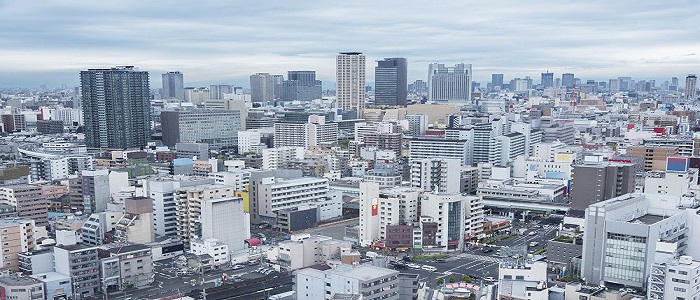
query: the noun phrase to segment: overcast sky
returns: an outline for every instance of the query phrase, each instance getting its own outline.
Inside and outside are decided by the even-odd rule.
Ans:
[[[433,62],[452,64],[461,62],[473,64],[475,81],[490,81],[490,73],[504,73],[506,79],[530,75],[539,83],[540,73],[548,69],[558,77],[565,72],[571,72],[583,79],[605,79],[620,76],[632,76],[638,79],[670,80],[672,76],[684,77],[689,73],[700,73],[700,0],[664,1],[613,0],[601,1],[411,1],[336,1],[328,0],[306,1],[178,1],[132,0],[105,1],[59,0],[2,0],[0,4],[0,86],[77,85],[79,70],[130,64],[151,72],[151,87],[160,87],[160,73],[176,70],[184,72],[186,85],[225,83],[248,86],[248,76],[256,72],[267,72],[287,75],[286,70],[316,70],[320,80],[335,82],[335,55],[340,51],[360,51],[367,56],[367,82],[373,82],[374,61],[386,57],[406,57],[409,62],[409,81],[427,78],[427,64]]]

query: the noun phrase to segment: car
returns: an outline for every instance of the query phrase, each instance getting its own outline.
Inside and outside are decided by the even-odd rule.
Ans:
[[[435,267],[427,265],[424,265],[420,267],[422,268],[420,269],[432,272],[434,272],[438,269]]]
[[[404,256],[402,259],[403,261],[408,262],[412,262],[412,259],[408,256]]]
[[[445,263],[448,261],[445,259],[436,259],[435,261],[438,263]]]
[[[489,253],[493,251],[494,250],[489,247],[485,247],[482,249],[482,253]]]
[[[261,267],[251,272],[254,272],[258,273],[263,271],[267,268]]]
[[[533,236],[537,235],[537,232],[536,231],[532,231],[528,233],[529,236]]]
[[[539,245],[539,242],[533,241],[534,242],[530,242],[529,246],[531,247],[535,247]]]
[[[247,266],[240,264],[235,264],[237,265],[233,265],[232,269],[235,270],[243,269]]]
[[[276,271],[272,269],[269,269],[262,272],[265,275],[269,275],[276,272]]]
[[[414,269],[421,269],[421,266],[417,264],[411,263],[407,264],[408,267]]]
[[[248,261],[248,264],[249,266],[258,265],[260,262],[256,260],[251,260],[253,261]]]
[[[490,277],[485,277],[484,280],[488,282],[494,282],[496,281],[494,277],[488,276]]]

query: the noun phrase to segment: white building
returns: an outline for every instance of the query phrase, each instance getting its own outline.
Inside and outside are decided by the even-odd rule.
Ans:
[[[420,114],[415,115],[407,115],[406,120],[408,123],[408,135],[413,136],[420,136],[425,135],[426,131],[428,128],[428,115]]]
[[[202,202],[201,215],[201,226],[202,238],[207,239],[215,239],[228,246],[229,251],[236,251],[244,248],[244,240],[250,238],[250,214],[244,211],[244,202],[242,197],[228,197],[226,198],[219,198],[206,200]]]
[[[234,187],[236,191],[242,191],[247,190],[250,183],[250,170],[236,170],[234,171],[228,171],[209,173],[207,177],[214,179],[216,184],[228,185]]]
[[[359,223],[359,245],[364,246],[369,245],[373,242],[379,239],[380,235],[379,196],[379,186],[377,183],[369,182],[360,182],[360,192]]]
[[[257,187],[257,199],[250,199],[257,202],[258,214],[262,217],[266,217],[272,220],[276,218],[275,212],[282,209],[297,207],[307,204],[321,203],[326,201],[326,197],[329,190],[329,183],[327,178],[307,177],[295,178],[287,179],[271,177],[261,178],[260,184]]]
[[[461,159],[456,159],[426,158],[412,161],[411,166],[411,186],[427,191],[436,191],[446,193],[459,193],[461,184]]]
[[[224,265],[230,263],[230,252],[227,244],[221,242],[216,239],[210,238],[206,239],[193,239],[190,243],[190,253],[197,255],[208,255],[212,257],[212,265]]]
[[[217,199],[227,199],[235,196],[233,187],[225,185],[200,185],[178,189],[177,193],[178,197],[177,202],[177,229],[179,238],[188,246],[190,240],[199,237],[197,228],[201,226],[204,203],[208,200]]]
[[[238,131],[238,154],[242,154],[250,152],[257,152],[260,150],[260,146],[261,134],[259,131],[249,130],[244,131]]]
[[[275,147],[283,147],[287,146],[311,148],[323,145],[331,145],[338,142],[338,123],[326,123],[324,116],[311,115],[306,124],[286,123],[274,123],[275,130],[274,139],[274,143]]]
[[[296,299],[301,300],[308,300],[331,299],[334,295],[338,294],[361,295],[362,299],[379,299],[398,300],[400,287],[399,280],[399,272],[394,270],[367,265],[350,266],[340,265],[333,269],[322,271],[311,268],[302,269],[295,272],[295,285]]]
[[[469,140],[451,140],[435,138],[414,138],[409,141],[409,163],[419,159],[446,158],[458,159],[465,165],[472,165],[471,144]]]
[[[379,239],[386,240],[386,226],[391,225],[410,224],[417,221],[418,217],[418,208],[419,198],[421,194],[421,190],[407,187],[398,187],[391,189],[382,191],[378,200],[378,205],[380,220]]]
[[[471,104],[472,80],[472,64],[457,64],[453,67],[447,67],[443,64],[434,63],[429,65],[428,88],[428,101],[442,103],[450,103]]]
[[[347,241],[336,240],[325,236],[312,236],[308,234],[296,234],[291,236],[290,240],[286,240],[279,243],[272,256],[276,256],[281,268],[287,271],[292,271],[318,264],[323,264],[330,260],[339,260],[341,251],[352,249],[352,244]]]
[[[498,287],[498,299],[502,299],[506,298],[511,299],[536,300],[549,300],[549,291],[546,283],[548,282],[547,273],[547,263],[543,262],[525,263],[521,263],[510,265],[504,262],[500,264],[498,278],[499,282]]]
[[[177,205],[176,200],[177,198],[176,191],[181,188],[203,184],[210,184],[214,183],[214,179],[194,176],[171,176],[166,177],[157,177],[151,178],[146,181],[147,192],[149,198],[153,199],[154,225],[156,235],[163,236],[177,236]]]
[[[304,158],[305,151],[304,147],[289,146],[285,147],[279,147],[264,149],[262,151],[263,160],[263,164],[262,169],[268,170],[282,168],[286,167],[287,162],[294,160],[300,160]]]
[[[437,231],[435,243],[436,247],[445,250],[459,250],[463,249],[465,239],[476,237],[482,233],[484,220],[483,209],[483,205],[479,197],[469,196],[458,194],[432,193],[427,193],[421,200],[421,219],[427,217],[433,222],[437,223]]]
[[[358,119],[362,117],[362,113],[365,106],[365,56],[359,52],[341,52],[336,58],[336,106],[344,111],[356,111]]]
[[[656,262],[652,265],[651,274],[648,280],[647,295],[649,299],[700,299],[700,290],[697,283],[700,279],[700,261],[695,260],[690,256],[681,256],[678,258],[673,257],[673,253],[676,252],[675,245],[666,243],[657,243]]]
[[[101,245],[105,243],[105,233],[110,232],[116,228],[117,224],[123,215],[123,212],[117,212],[108,211],[104,212],[96,213],[91,214],[87,221],[83,225],[80,231],[81,237],[81,244],[96,246]]]

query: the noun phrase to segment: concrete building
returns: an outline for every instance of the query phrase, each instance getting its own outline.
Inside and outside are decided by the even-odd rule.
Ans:
[[[295,160],[302,160],[304,157],[305,150],[303,146],[300,147],[296,146],[287,146],[283,147],[277,147],[273,148],[263,149],[262,154],[263,158],[263,164],[262,169],[268,170],[273,169],[281,169],[286,168],[289,162]]]
[[[336,57],[336,106],[346,112],[355,111],[358,118],[361,118],[365,105],[365,56],[359,52],[341,52]]]
[[[178,234],[177,229],[177,198],[176,191],[183,188],[205,184],[213,184],[215,179],[191,176],[173,176],[171,177],[157,177],[151,178],[146,181],[146,188],[149,198],[153,199],[154,229],[156,235],[163,236],[175,236]]]
[[[401,106],[406,105],[407,91],[407,62],[406,58],[384,58],[383,60],[377,61],[377,65],[375,68],[375,97],[374,102],[375,106]]]
[[[39,132],[43,134],[59,134],[64,132],[64,125],[63,121],[59,120],[37,120],[36,124],[37,128],[37,132]]]
[[[209,178],[213,179],[216,184],[226,185],[234,187],[234,191],[247,191],[250,183],[250,176],[251,172],[248,170],[235,170],[233,171],[226,171],[209,173],[208,176]]]
[[[81,211],[87,214],[101,212],[105,211],[107,208],[107,204],[111,199],[109,177],[109,169],[102,169],[100,170],[86,170],[82,171],[81,192],[80,190],[83,200]]]
[[[311,148],[325,145],[328,146],[336,144],[338,140],[338,123],[326,123],[325,118],[321,116],[310,115],[306,124],[282,123],[274,123],[275,130],[274,139],[274,143],[275,147],[283,147],[287,146]]]
[[[212,239],[195,239],[190,241],[190,253],[197,255],[209,255],[211,258],[212,265],[217,266],[224,266],[230,263],[231,258],[230,255],[230,251],[227,244],[221,242],[216,239],[210,238]]]
[[[464,240],[479,236],[483,230],[483,224],[484,220],[483,211],[483,205],[479,197],[469,196],[458,194],[432,193],[428,193],[421,200],[421,222],[433,222],[437,224],[437,235],[436,233],[433,247],[444,251],[464,249]]]
[[[99,250],[101,256],[105,256],[108,258],[103,258],[100,263],[101,272],[103,277],[112,277],[111,280],[103,280],[102,285],[103,289],[109,290],[120,290],[132,288],[142,288],[148,286],[154,282],[154,269],[152,257],[151,248],[142,244],[111,244],[102,246]],[[115,269],[118,269],[118,277],[110,273],[114,273]],[[114,280],[115,276],[119,280]]]
[[[612,163],[602,162],[600,163],[586,163],[579,165],[574,165],[572,173],[571,196],[571,208],[575,210],[585,210],[589,205],[613,198],[633,192],[635,187],[634,180],[635,176],[633,164],[621,163]]]
[[[161,111],[162,140],[164,145],[173,147],[178,143],[205,143],[213,147],[225,148],[237,145],[238,141],[238,133],[241,129],[241,116],[239,111],[231,110],[201,109],[189,109],[191,110]]]
[[[26,275],[32,275],[50,272],[54,271],[54,260],[53,251],[52,247],[43,248],[37,249],[36,247],[27,252],[23,252],[18,254],[19,266],[19,271]]]
[[[68,276],[73,280],[73,291],[74,299],[83,299],[94,296],[100,289],[100,261],[98,255],[98,248],[76,245],[63,245],[59,244],[54,247],[55,267],[55,271],[60,274]]]
[[[0,187],[0,204],[10,205],[16,208],[17,216],[23,218],[28,218],[34,220],[36,226],[48,226],[48,214],[49,200],[42,195],[42,190],[41,186],[21,184],[22,185],[12,185]]]
[[[0,276],[0,291],[3,299],[13,299],[42,300],[47,299],[45,295],[43,282],[40,281],[35,278],[31,277],[20,276],[7,274],[8,275]]]
[[[643,158],[643,171],[666,171],[666,161],[668,157],[678,156],[679,149],[676,147],[665,147],[643,146],[632,146],[626,148],[626,154],[631,156]]]
[[[205,159],[203,160],[209,159],[209,145],[206,143],[185,143],[183,142],[175,144],[175,147],[177,158],[200,159],[200,160]]]
[[[700,290],[695,282],[700,280],[700,261],[694,260],[691,256],[669,257],[668,252],[674,252],[671,245],[662,245],[657,245],[657,256],[656,261],[652,266],[651,274],[648,281],[647,295],[648,299],[697,299],[700,295]],[[664,249],[668,246],[672,249]]]
[[[185,98],[183,75],[180,71],[173,71],[162,74],[162,99],[173,99],[184,100]]]
[[[683,136],[672,136],[670,137],[662,137],[646,139],[642,139],[642,145],[650,147],[678,147],[678,156],[687,157],[696,156],[700,156],[700,139],[687,137]]]
[[[367,246],[378,240],[380,236],[379,195],[379,184],[372,182],[361,182],[359,189],[359,200],[360,204],[359,211],[359,224],[358,241],[361,246]]]
[[[236,251],[244,248],[244,240],[250,238],[250,214],[244,211],[244,202],[242,197],[227,197],[223,198],[208,199],[202,202],[200,223],[201,229],[201,233],[200,237],[203,239],[215,239],[226,245],[230,251]],[[237,230],[230,230],[235,227]]]
[[[498,299],[516,299],[539,300],[549,300],[549,291],[547,287],[547,264],[544,262],[535,262],[533,263],[524,263],[517,265],[510,265],[506,263],[500,263],[498,271],[498,278],[499,282],[498,287]]]
[[[320,80],[316,80],[316,76],[315,71],[288,71],[287,79],[283,83],[283,95],[282,99],[285,101],[294,101],[309,102],[317,99],[321,99],[322,95],[322,83]]]
[[[115,242],[124,243],[147,244],[155,241],[153,209],[153,199],[146,197],[136,197],[132,198],[128,198],[124,200],[124,212],[122,216],[116,224],[114,238]]]
[[[381,191],[379,195],[378,206],[380,220],[379,225],[379,238],[386,241],[388,233],[387,227],[393,225],[401,225],[412,224],[418,220],[418,208],[419,200],[422,190],[406,187],[398,187]]]
[[[252,102],[266,103],[271,102],[276,99],[275,96],[275,91],[276,79],[273,77],[276,76],[268,73],[257,73],[250,76],[251,98]]]
[[[413,137],[426,135],[425,134],[428,128],[428,116],[423,114],[419,114],[415,115],[407,115],[406,120],[408,123],[408,130],[407,134]]]
[[[694,74],[690,74],[686,77],[685,92],[685,98],[691,100],[695,99],[696,98],[697,88],[697,76]]]
[[[36,279],[43,283],[44,289],[45,299],[50,300],[63,299],[67,299],[73,296],[72,290],[71,277],[55,272],[47,272],[40,274],[29,276]]]
[[[451,103],[472,104],[471,94],[473,77],[472,72],[472,64],[457,64],[453,67],[448,67],[443,64],[434,63],[429,65],[428,72],[428,101],[440,103]]]
[[[370,299],[380,299],[399,300],[399,272],[394,270],[378,267],[366,265],[360,265],[358,266],[338,266],[334,269],[323,271],[311,268],[302,269],[295,272],[295,285],[296,299],[302,300],[332,299],[334,295],[339,294],[362,295],[362,297]]]
[[[463,165],[472,165],[472,157],[471,144],[469,140],[451,140],[436,138],[414,138],[409,141],[409,162],[421,159],[444,158],[449,159],[453,158],[461,161]]]
[[[243,154],[251,152],[259,153],[263,149],[260,149],[261,139],[261,134],[259,131],[248,130],[244,131],[238,131],[238,143],[237,141],[238,148],[238,154]]]
[[[148,71],[140,71],[132,66],[127,66],[108,69],[91,69],[80,72],[81,84],[81,101],[83,112],[85,135],[85,140],[88,147],[95,148],[115,148],[120,149],[145,147],[151,136],[150,92]]]
[[[191,103],[195,105],[199,105],[211,100],[212,95],[210,89],[205,87],[185,87],[184,90],[184,100]]]
[[[115,230],[119,221],[123,217],[123,212],[119,212],[105,211],[107,212],[92,213],[82,226],[80,231],[81,239],[81,244],[95,246],[101,245],[105,243],[106,234]]]
[[[265,177],[258,180],[251,181],[251,189],[256,189],[255,193],[251,194],[251,201],[255,203],[256,210],[252,210],[253,218],[260,218],[264,221],[273,222],[276,220],[276,211],[300,206],[308,204],[321,203],[325,202],[327,194],[329,190],[329,179],[314,177],[286,178],[273,177]]]
[[[233,187],[224,185],[199,185],[197,186],[180,188],[177,192],[177,227],[178,235],[185,245],[189,245],[189,241],[201,236],[203,204],[206,200],[227,198],[228,199],[234,197],[234,191]]]
[[[352,250],[352,245],[350,242],[333,239],[329,237],[323,236],[304,234],[294,234],[287,240],[280,242],[276,252],[272,254],[276,256],[282,270],[287,271],[293,271],[319,264],[323,264],[330,260],[340,260],[341,252]]]
[[[0,237],[3,242],[0,246],[0,250],[2,250],[2,255],[0,255],[0,264],[3,269],[14,271],[20,271],[19,254],[34,250],[36,246],[34,235],[34,231],[35,221],[27,218],[4,218],[0,220]]]
[[[411,187],[419,188],[425,191],[433,191],[445,193],[461,193],[461,164],[462,160],[458,159],[425,158],[421,159],[413,160],[411,166]]]

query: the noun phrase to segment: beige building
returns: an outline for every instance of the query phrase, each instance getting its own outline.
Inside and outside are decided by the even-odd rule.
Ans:
[[[133,243],[146,244],[154,242],[153,207],[153,199],[145,197],[136,197],[132,198],[128,198],[124,200],[124,213],[121,218],[116,224],[114,237],[116,242],[126,243],[127,242]]]
[[[202,207],[202,202],[206,200],[222,198],[234,197],[235,188],[227,185],[203,185],[182,189],[178,191],[177,210],[177,229],[178,235],[185,245],[189,246],[191,240],[196,238],[195,229],[195,224],[200,222]]]
[[[357,111],[357,117],[361,119],[365,104],[365,55],[359,52],[341,52],[336,58],[336,87],[337,107],[342,109],[344,112],[349,111]]]
[[[25,252],[30,251],[35,249],[34,228],[35,221],[27,218],[5,218],[0,220],[0,239],[3,243],[0,243],[0,259],[1,269],[15,271],[19,271],[19,265],[18,254]]]
[[[41,187],[33,185],[23,184],[18,185],[13,185],[2,187],[0,187],[0,203],[8,204],[17,207],[17,213],[18,217],[25,217],[35,220],[37,226],[48,226],[48,213],[49,201],[43,196]]]
[[[668,147],[646,146],[633,146],[627,148],[627,153],[628,155],[642,158],[644,163],[643,166],[643,171],[666,171],[666,158],[679,155],[679,147]]]

